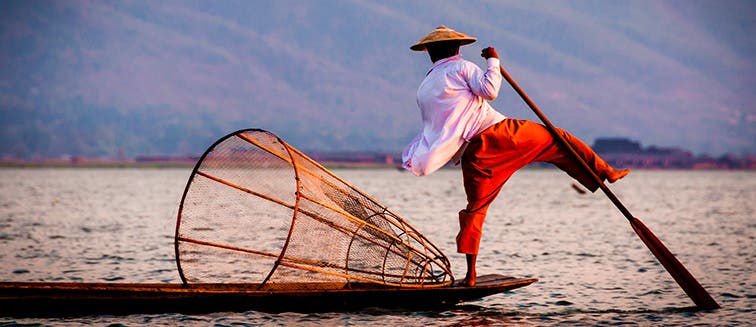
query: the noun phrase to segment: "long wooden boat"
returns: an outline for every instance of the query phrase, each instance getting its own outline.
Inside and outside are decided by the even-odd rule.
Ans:
[[[334,289],[327,285],[308,284],[280,285],[276,289],[258,290],[257,284],[186,284],[150,283],[75,283],[47,282],[0,282],[0,315],[16,317],[62,316],[104,314],[162,313],[192,313],[254,310],[268,312],[314,312],[356,310],[369,307],[413,309],[431,309],[448,308],[461,302],[468,301],[533,284],[537,279],[516,278],[499,275],[479,276],[475,287],[453,286],[434,288],[416,288],[386,287],[370,283],[352,283],[349,288]]]

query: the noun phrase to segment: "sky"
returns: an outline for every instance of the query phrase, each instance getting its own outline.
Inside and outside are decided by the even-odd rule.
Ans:
[[[2,1],[0,7],[0,130],[2,156],[111,155],[122,152],[132,155],[149,153],[198,154],[215,139],[238,129],[256,127],[270,130],[299,148],[326,151],[400,151],[421,128],[414,93],[430,63],[426,54],[409,51],[408,47],[441,23],[478,38],[478,42],[462,48],[463,57],[483,66],[479,53],[485,46],[496,46],[504,66],[554,124],[564,128],[591,144],[597,137],[626,137],[648,145],[682,148],[712,155],[756,153],[756,68],[754,64],[756,1],[383,1],[341,0],[313,1],[34,1]],[[538,120],[506,84],[492,105],[506,116]]]

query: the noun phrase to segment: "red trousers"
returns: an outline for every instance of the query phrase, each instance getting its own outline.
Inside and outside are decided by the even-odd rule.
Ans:
[[[593,193],[599,186],[577,161],[573,159],[568,150],[564,149],[543,125],[526,120],[506,119],[487,129],[471,139],[462,157],[461,163],[467,202],[466,208],[459,212],[460,230],[456,238],[458,253],[477,254],[482,234],[482,227],[488,208],[499,193],[502,187],[515,171],[533,162],[547,162],[553,164],[574,178]],[[568,141],[580,156],[592,167],[599,177],[605,179],[612,168],[607,164],[589,147],[577,138],[563,130],[557,130]]]

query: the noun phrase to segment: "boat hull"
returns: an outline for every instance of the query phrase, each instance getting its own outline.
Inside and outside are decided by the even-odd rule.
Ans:
[[[257,285],[243,284],[186,284],[72,283],[26,283],[10,282],[0,283],[0,314],[10,316],[43,316],[150,313],[193,313],[231,311],[238,312],[252,310],[268,312],[318,312],[354,310],[368,307],[418,309],[448,308],[457,304],[529,285],[538,280],[494,275],[479,276],[476,287],[453,286],[432,288],[411,288],[385,287],[373,284],[356,284],[336,289],[315,285],[294,285],[293,289],[280,284],[277,289],[258,290]]]

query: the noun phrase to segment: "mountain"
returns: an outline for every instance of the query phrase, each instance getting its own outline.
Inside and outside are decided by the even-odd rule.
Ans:
[[[424,53],[409,52],[408,47],[441,23],[479,38],[479,42],[463,48],[463,56],[481,65],[480,48],[491,45],[498,48],[503,64],[553,122],[589,142],[599,136],[622,136],[661,146],[678,146],[702,153],[756,153],[756,70],[753,63],[755,6],[749,1],[703,2],[557,2],[481,1],[477,2],[324,0],[316,1],[0,1],[0,144],[0,156],[26,157],[147,155],[152,154],[199,154],[216,139],[237,129],[254,127],[270,130],[300,149],[324,151],[376,150],[398,152],[420,129],[420,119],[413,95],[431,62]],[[492,105],[507,116],[536,119],[506,84]]]

